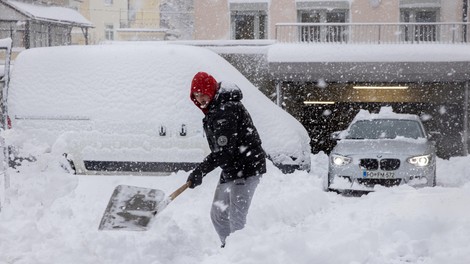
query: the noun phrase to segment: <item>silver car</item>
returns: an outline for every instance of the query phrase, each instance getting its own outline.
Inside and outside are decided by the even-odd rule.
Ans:
[[[431,186],[436,186],[436,158],[435,145],[426,132],[420,118],[415,115],[393,113],[391,109],[383,108],[379,114],[371,114],[367,111],[361,110],[346,130],[336,133],[332,136],[337,140],[337,144],[329,155],[329,163],[328,178],[326,183],[327,190],[340,191],[373,191],[375,185],[381,185],[386,187],[407,184],[418,187]]]

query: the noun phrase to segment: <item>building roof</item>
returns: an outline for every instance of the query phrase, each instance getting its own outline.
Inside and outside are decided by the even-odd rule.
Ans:
[[[369,44],[274,44],[268,48],[267,57],[270,73],[278,79],[294,81],[317,81],[321,79],[328,82],[448,82],[465,81],[470,79],[470,74],[468,70],[470,66],[470,45],[460,44],[395,44],[385,45]]]
[[[9,0],[3,0],[2,2],[8,5],[17,11],[26,16],[32,19],[53,22],[58,23],[67,24],[79,27],[93,27],[92,23],[89,21],[77,11],[70,8],[54,6],[50,6],[34,4],[25,3],[17,1]]]

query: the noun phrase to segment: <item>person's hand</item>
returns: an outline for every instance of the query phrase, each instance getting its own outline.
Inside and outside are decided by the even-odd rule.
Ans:
[[[190,174],[187,179],[187,182],[190,182],[189,188],[193,189],[194,188],[202,184],[203,174],[198,170],[193,170]]]

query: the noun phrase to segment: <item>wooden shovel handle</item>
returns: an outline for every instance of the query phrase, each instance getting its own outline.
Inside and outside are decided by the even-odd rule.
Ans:
[[[173,200],[189,187],[191,184],[191,182],[189,181],[187,182],[176,190],[171,194],[169,196],[170,199]]]

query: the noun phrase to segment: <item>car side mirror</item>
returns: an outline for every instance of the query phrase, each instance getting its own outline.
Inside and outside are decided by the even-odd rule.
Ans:
[[[330,135],[330,139],[335,140],[339,140],[341,139],[340,135],[342,131],[334,131],[336,132],[332,132]]]

